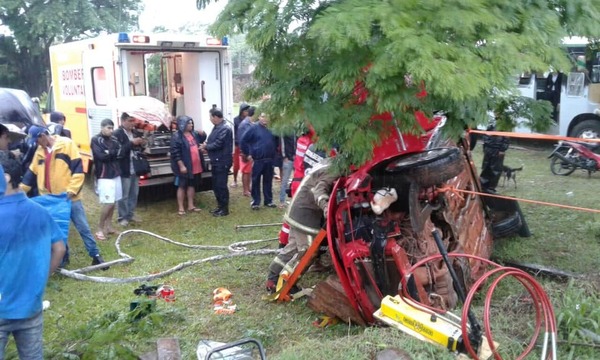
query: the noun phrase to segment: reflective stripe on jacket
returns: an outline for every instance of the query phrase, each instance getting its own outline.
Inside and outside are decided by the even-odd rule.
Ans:
[[[79,151],[74,142],[68,138],[55,135],[53,137],[55,141],[50,158],[51,159],[49,179],[52,194],[59,194],[65,192],[76,194],[72,200],[76,201],[81,199],[80,193],[85,179],[85,176]],[[23,178],[21,188],[27,193],[33,185],[37,183],[40,194],[46,194],[50,193],[45,186],[45,150],[40,146],[38,146],[28,170]]]

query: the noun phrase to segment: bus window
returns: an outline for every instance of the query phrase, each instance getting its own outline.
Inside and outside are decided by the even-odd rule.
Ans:
[[[532,76],[530,72],[524,72],[526,73],[522,73],[519,78],[519,85],[529,85],[531,82],[531,78]]]
[[[600,65],[593,65],[592,67],[591,78],[591,82],[594,83],[600,83]]]
[[[585,74],[581,72],[571,72],[568,77],[566,91],[566,96],[576,96],[578,97],[583,96],[584,88]]]

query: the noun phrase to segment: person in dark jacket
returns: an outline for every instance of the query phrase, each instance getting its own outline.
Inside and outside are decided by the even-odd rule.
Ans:
[[[241,138],[240,145],[242,154],[248,155],[253,160],[251,192],[252,198],[251,208],[254,210],[259,210],[261,199],[261,193],[260,186],[262,177],[262,184],[264,199],[264,206],[273,208],[277,207],[273,202],[272,188],[273,174],[273,162],[276,154],[277,144],[277,140],[268,128],[268,117],[263,112],[259,117],[258,125],[252,126]]]
[[[560,103],[560,99],[562,87],[562,82],[563,74],[559,72],[553,71],[547,77],[544,90],[543,97],[546,100],[550,101],[553,107],[553,117],[554,121],[558,122],[558,106]]]
[[[117,205],[118,215],[117,221],[119,225],[126,226],[131,222],[140,222],[140,220],[135,214],[139,192],[139,177],[135,173],[131,159],[134,150],[140,152],[146,141],[135,131],[135,118],[125,112],[120,116],[121,125],[113,134],[121,146],[122,156],[119,163],[121,174],[121,181],[123,194]]]
[[[196,185],[201,181],[202,165],[202,158],[199,145],[203,143],[206,139],[206,135],[204,131],[198,132],[194,130],[194,123],[191,117],[183,115],[177,118],[177,130],[172,136],[170,145],[171,161],[171,167],[175,177],[176,186],[178,187],[177,192],[178,213],[181,217],[186,214],[184,203],[186,196],[188,204],[187,212],[199,212],[200,208],[195,207],[194,203],[195,189]]]
[[[484,135],[483,138],[483,149],[484,155],[482,163],[482,170],[480,176],[480,180],[483,190],[487,192],[495,193],[499,181],[502,173],[503,164],[505,153],[509,147],[510,141],[509,137]],[[495,127],[493,125],[487,128],[488,131],[495,131]]]
[[[251,106],[245,103],[241,103],[238,116],[235,117],[233,121],[234,127],[234,144],[235,144],[233,156],[233,181],[230,187],[237,187],[237,183],[238,173],[240,169],[240,152],[239,145],[238,128],[241,123],[248,115],[248,110]]]
[[[61,112],[55,111],[50,113],[50,120],[52,122],[48,125],[48,129],[51,135],[57,135],[65,137],[71,138],[71,132],[65,127],[66,121],[66,116]]]
[[[229,169],[232,165],[233,143],[233,132],[229,124],[224,121],[222,112],[219,110],[212,111],[210,119],[214,126],[213,130],[207,140],[206,144],[201,145],[201,149],[207,152],[211,162],[213,190],[217,201],[218,207],[210,212],[216,217],[229,215],[229,191],[227,185],[227,180]]]
[[[109,119],[104,119],[101,123],[101,129],[100,133],[94,136],[91,141],[91,149],[95,165],[94,167],[97,180],[97,189],[100,202],[103,206],[99,221],[98,230],[95,235],[98,240],[106,240],[107,235],[115,233],[111,224],[116,202],[120,200],[122,195],[122,187],[120,175],[119,161],[122,156],[120,144],[113,135],[114,127],[113,121]]]
[[[240,171],[242,172],[242,176],[243,196],[249,196],[251,195],[250,191],[253,161],[249,158],[248,154],[244,154],[240,145]],[[253,121],[255,111],[255,107],[250,106],[247,112],[247,117],[243,119],[238,128],[237,138],[239,143],[244,135],[251,127],[255,125]]]

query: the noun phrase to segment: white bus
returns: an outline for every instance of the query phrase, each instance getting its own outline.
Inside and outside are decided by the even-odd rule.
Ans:
[[[594,111],[600,107],[600,51],[591,53],[588,47],[588,40],[584,38],[569,38],[564,41],[565,49],[572,61],[573,66],[569,73],[525,73],[520,76],[518,86],[521,95],[530,98],[547,100],[553,103],[555,111],[554,116],[555,124],[549,132],[555,135],[588,138],[600,138],[600,117]],[[525,133],[526,129],[518,128],[517,130]]]

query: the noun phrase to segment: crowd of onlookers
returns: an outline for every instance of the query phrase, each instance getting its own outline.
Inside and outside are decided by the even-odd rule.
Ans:
[[[250,208],[257,211],[261,206],[284,209],[288,203],[289,186],[301,178],[296,174],[291,180],[295,159],[299,152],[304,155],[307,145],[303,143],[300,150],[296,149],[297,134],[275,136],[269,128],[269,117],[264,113],[257,115],[255,107],[242,103],[238,115],[231,122],[224,120],[222,112],[217,109],[211,109],[210,118],[214,126],[209,135],[203,130],[195,131],[193,119],[188,116],[177,116],[170,143],[171,166],[176,188],[177,213],[181,216],[202,211],[195,203],[195,193],[206,167],[205,155],[210,159],[212,178],[212,187],[218,206],[209,212],[216,217],[229,215],[229,187],[237,187],[240,179],[243,196],[251,197]],[[65,193],[70,201],[71,220],[81,237],[94,266],[104,262],[96,245],[97,240],[103,241],[117,232],[112,222],[116,211],[116,223],[122,227],[141,222],[136,210],[139,191],[139,176],[135,171],[133,158],[135,153],[143,151],[147,142],[142,133],[136,130],[137,119],[126,113],[121,114],[118,129],[112,119],[104,119],[100,125],[100,132],[92,138],[90,146],[93,158],[93,175],[101,209],[95,232],[91,230],[81,200],[81,192],[85,177],[82,160],[77,146],[71,139],[71,132],[67,129],[65,116],[59,112],[53,112],[50,116],[51,121],[47,127],[33,125],[29,128],[26,141],[19,147],[20,155],[16,160],[20,162],[22,173],[20,188],[31,197],[39,195]],[[0,124],[0,160],[9,155],[9,130]],[[273,178],[282,182],[277,199],[273,196]],[[62,266],[69,264],[68,246]],[[231,169],[233,173],[232,183],[227,185]]]
[[[139,176],[134,165],[135,153],[142,152],[147,140],[136,130],[136,119],[126,113],[121,113],[119,129],[110,118],[102,121],[100,132],[91,139],[91,149],[94,161],[95,190],[102,205],[96,231],[92,233],[82,202],[82,189],[85,178],[82,160],[77,146],[71,139],[62,113],[53,112],[47,127],[33,125],[18,150],[19,157],[9,150],[10,132],[4,125],[0,125],[0,216],[3,220],[0,224],[0,274],[0,358],[2,358],[9,334],[13,334],[21,358],[42,359],[42,298],[49,273],[69,264],[68,225],[71,221],[80,235],[94,266],[104,270],[109,268],[100,254],[96,240],[105,240],[116,231],[112,221],[116,210],[116,223],[122,227],[141,222],[136,212],[139,189]],[[270,208],[287,208],[286,199],[297,191],[308,191],[303,197],[302,212],[294,211],[294,199],[287,212],[280,236],[280,247],[284,248],[269,267],[267,289],[272,292],[274,280],[282,269],[289,269],[306,249],[320,222],[331,178],[328,174],[320,198],[309,196],[313,187],[324,180],[322,170],[303,190],[300,186],[306,170],[305,160],[312,166],[324,159],[311,146],[314,134],[307,130],[300,134],[274,135],[270,129],[267,113],[256,116],[254,107],[241,103],[239,114],[230,124],[219,109],[211,109],[210,118],[214,127],[208,136],[203,130],[195,131],[193,118],[179,115],[170,143],[170,154],[179,216],[202,211],[194,203],[197,186],[206,167],[204,155],[210,159],[213,190],[218,206],[210,211],[214,217],[229,216],[229,187],[237,187],[241,179],[244,196],[251,197],[250,209],[257,210],[263,205]],[[58,226],[55,212],[50,212],[34,200],[46,197],[37,195],[64,196],[60,206],[67,206],[66,217],[67,230]],[[275,176],[282,182],[277,205],[274,201],[272,187]],[[7,284],[21,284],[18,290],[10,289]],[[228,179],[233,165],[233,181],[228,186]]]

